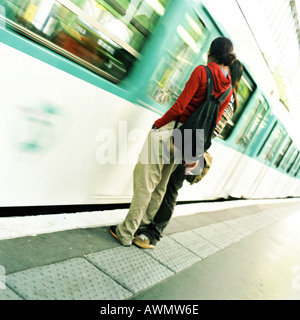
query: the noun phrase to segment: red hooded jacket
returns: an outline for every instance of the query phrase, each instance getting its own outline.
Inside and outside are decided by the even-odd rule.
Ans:
[[[207,77],[205,67],[201,65],[195,68],[186,84],[184,89],[172,107],[167,111],[163,117],[155,121],[155,125],[158,129],[165,125],[171,121],[176,120],[180,116],[179,122],[184,123],[197,107],[201,105],[206,100],[207,88]],[[229,74],[227,78],[216,63],[212,62],[207,65],[212,72],[214,83],[213,95],[217,98],[231,86],[231,78]],[[220,107],[217,120],[217,124],[221,118],[224,111],[231,99],[232,91]]]

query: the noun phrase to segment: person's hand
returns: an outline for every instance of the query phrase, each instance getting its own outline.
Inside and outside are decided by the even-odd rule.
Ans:
[[[157,129],[154,123],[151,129],[151,131],[156,131]]]
[[[187,174],[193,170],[197,165],[199,161],[198,159],[196,162],[190,163],[186,163],[184,164],[185,170],[185,174]]]

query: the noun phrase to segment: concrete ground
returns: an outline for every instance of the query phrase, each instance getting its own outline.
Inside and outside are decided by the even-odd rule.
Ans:
[[[191,215],[174,217],[166,230],[166,234],[154,250],[143,250],[134,246],[122,247],[108,232],[108,226],[81,228],[0,240],[0,300],[106,300],[110,301],[133,300],[208,300],[212,299],[233,300],[247,300],[300,299],[300,201],[295,199],[271,204],[256,204],[196,213]]]

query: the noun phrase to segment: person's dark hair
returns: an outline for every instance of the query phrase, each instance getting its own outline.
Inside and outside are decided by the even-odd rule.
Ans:
[[[236,60],[236,56],[233,52],[233,46],[232,41],[225,37],[217,37],[211,44],[210,49],[208,55],[209,56],[213,59],[213,61],[217,63],[225,66],[229,66]]]
[[[235,112],[238,106],[238,100],[237,95],[241,78],[243,73],[243,66],[240,61],[236,59],[230,66],[230,73],[232,82],[234,101],[234,110]]]

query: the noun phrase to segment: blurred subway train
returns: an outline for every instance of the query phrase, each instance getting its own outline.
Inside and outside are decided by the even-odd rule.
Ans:
[[[300,153],[293,121],[280,101],[275,81],[259,49],[236,1],[161,0],[0,0],[0,86],[1,96],[0,138],[1,154],[0,207],[108,204],[129,204],[133,193],[132,174],[140,149],[154,121],[167,111],[175,101],[195,66],[206,63],[208,47],[214,38],[223,35],[231,39],[238,57],[245,67],[238,94],[239,108],[220,136],[214,140],[209,151],[214,159],[208,176],[196,185],[190,185],[186,182],[179,195],[178,201],[197,201],[232,198],[275,198],[296,197],[300,196]]]

